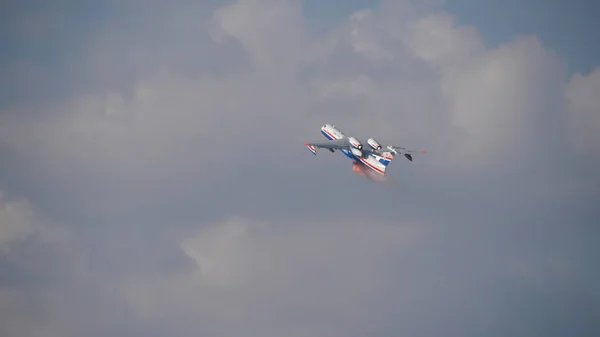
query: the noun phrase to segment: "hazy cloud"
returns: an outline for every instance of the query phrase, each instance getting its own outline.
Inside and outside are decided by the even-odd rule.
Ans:
[[[194,268],[175,275],[167,275],[148,280],[136,280],[127,287],[127,295],[138,314],[150,323],[168,316],[192,330],[243,336],[249,331],[261,334],[281,334],[299,336],[323,333],[327,335],[351,332],[374,308],[373,298],[382,296],[385,288],[391,286],[392,280],[386,266],[392,266],[396,256],[417,242],[423,230],[416,227],[373,223],[338,223],[302,222],[295,226],[279,226],[267,223],[255,223],[239,218],[232,218],[201,230],[198,234],[183,241],[182,250],[196,263]],[[331,244],[335,239],[339,244]]]
[[[600,144],[598,130],[600,130],[600,98],[597,93],[596,89],[600,88],[600,69],[597,69],[590,74],[585,76],[576,73],[570,80],[566,89],[566,94],[569,111],[570,121],[572,124],[571,134],[577,150],[592,155],[597,155],[600,150],[599,145]]]
[[[0,194],[0,250],[8,250],[7,246],[13,242],[22,240],[34,232],[33,215],[29,204],[22,202],[6,202],[3,195]]]

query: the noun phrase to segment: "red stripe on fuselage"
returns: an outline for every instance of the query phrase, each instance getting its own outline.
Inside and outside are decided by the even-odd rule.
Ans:
[[[338,138],[334,135],[325,129],[321,130],[324,132],[332,138],[332,139],[337,140]]]
[[[359,157],[357,158],[364,164],[378,173],[379,173],[383,175],[386,173],[384,171],[376,167],[364,159]]]

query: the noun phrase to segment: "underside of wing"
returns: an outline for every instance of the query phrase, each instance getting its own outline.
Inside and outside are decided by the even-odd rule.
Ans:
[[[312,143],[304,143],[305,146],[315,154],[316,154],[316,149],[320,148],[325,149],[335,150],[348,149],[350,148],[350,146],[347,139],[343,138],[345,139],[333,140],[328,142]]]
[[[422,150],[414,150],[406,149],[406,148],[394,145],[389,145],[379,150],[382,151],[388,150],[391,151],[395,155],[400,154],[404,155],[409,161],[413,161],[413,155],[418,154],[427,154],[427,152]]]

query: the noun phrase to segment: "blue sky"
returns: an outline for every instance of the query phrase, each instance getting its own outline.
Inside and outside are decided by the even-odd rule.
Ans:
[[[475,26],[480,30],[488,45],[492,47],[502,43],[506,43],[516,35],[531,34],[538,36],[544,45],[556,51],[568,64],[569,72],[589,73],[597,65],[600,58],[600,38],[597,32],[600,30],[600,24],[598,18],[600,14],[600,2],[591,0],[555,1],[533,0],[446,0],[445,8],[456,15],[459,22]]]
[[[454,15],[460,23],[477,27],[490,48],[509,41],[516,35],[533,34],[539,37],[545,46],[556,51],[559,55],[567,60],[570,72],[589,73],[600,58],[600,41],[597,33],[600,27],[597,18],[600,13],[600,2],[589,0],[557,1],[512,0],[445,0],[443,7]],[[116,11],[110,10],[110,6],[96,3],[73,3],[68,6],[60,8],[67,20],[60,33],[63,40],[50,40],[54,45],[40,45],[35,48],[25,46],[16,35],[11,34],[11,30],[3,29],[1,41],[7,47],[0,57],[4,62],[15,57],[24,56],[43,64],[49,63],[55,65],[60,54],[56,54],[55,48],[67,43],[71,46],[81,43],[90,31],[101,28],[105,19],[116,16]],[[324,29],[329,28],[344,20],[354,11],[367,8],[376,9],[380,0],[359,0],[337,1],[303,0],[303,10],[313,29]],[[15,17],[29,11],[27,1],[13,5],[13,9],[5,12],[5,16]],[[36,12],[59,7],[57,5],[45,4],[41,7],[36,5]],[[11,21],[9,17],[4,17],[5,24]]]
[[[78,88],[88,75],[84,72],[75,73],[69,65],[77,61],[79,49],[98,32],[109,28],[108,21],[128,25],[118,17],[132,14],[138,16],[143,14],[117,11],[111,4],[76,2],[64,6],[44,2],[41,6],[34,1],[12,4],[10,9],[3,13],[3,23],[5,28],[0,34],[0,41],[5,47],[0,59],[3,64],[30,62],[45,70],[53,83],[51,90],[38,93],[47,100],[54,100],[70,93],[69,89]],[[518,35],[535,34],[546,47],[556,52],[565,62],[568,76],[575,72],[587,74],[596,66],[600,57],[600,41],[597,33],[600,29],[597,18],[600,12],[600,2],[586,0],[560,1],[478,0],[446,0],[442,8],[453,14],[459,23],[477,27],[488,47],[493,48],[508,42]],[[360,0],[338,1],[303,0],[303,9],[312,31],[322,32],[344,21],[354,11],[367,8],[375,9],[379,6],[380,0]],[[52,26],[43,39],[23,40],[23,33],[14,30],[14,20],[25,15],[56,12],[59,24]],[[28,86],[39,87],[46,83],[23,83],[24,79],[16,78],[13,86],[4,86],[0,98],[3,105],[21,98],[23,91],[19,89]],[[35,10],[30,9],[35,2]]]
[[[484,38],[487,46],[492,48],[508,42],[518,35],[535,34],[545,46],[556,51],[567,63],[569,72],[589,73],[600,61],[600,24],[598,18],[600,14],[600,2],[591,0],[556,1],[534,0],[445,0],[443,8],[453,14],[459,23],[477,27]],[[345,19],[354,11],[368,8],[375,9],[381,1],[374,0],[323,1],[317,0],[303,0],[305,15],[318,27],[331,27],[337,22]]]

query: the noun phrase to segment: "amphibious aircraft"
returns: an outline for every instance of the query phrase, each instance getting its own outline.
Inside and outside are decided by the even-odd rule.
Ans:
[[[357,138],[346,135],[342,132],[333,124],[326,124],[321,127],[321,133],[330,141],[321,143],[303,143],[315,156],[318,148],[326,149],[333,153],[338,150],[353,161],[353,165],[352,169],[354,173],[372,180],[379,180],[378,178],[385,176],[387,167],[396,155],[402,155],[411,162],[413,161],[413,155],[420,153],[425,155],[427,151],[421,151],[409,150],[400,146],[388,145],[384,147],[373,138],[368,138],[367,143],[368,147],[364,147],[362,143]]]

